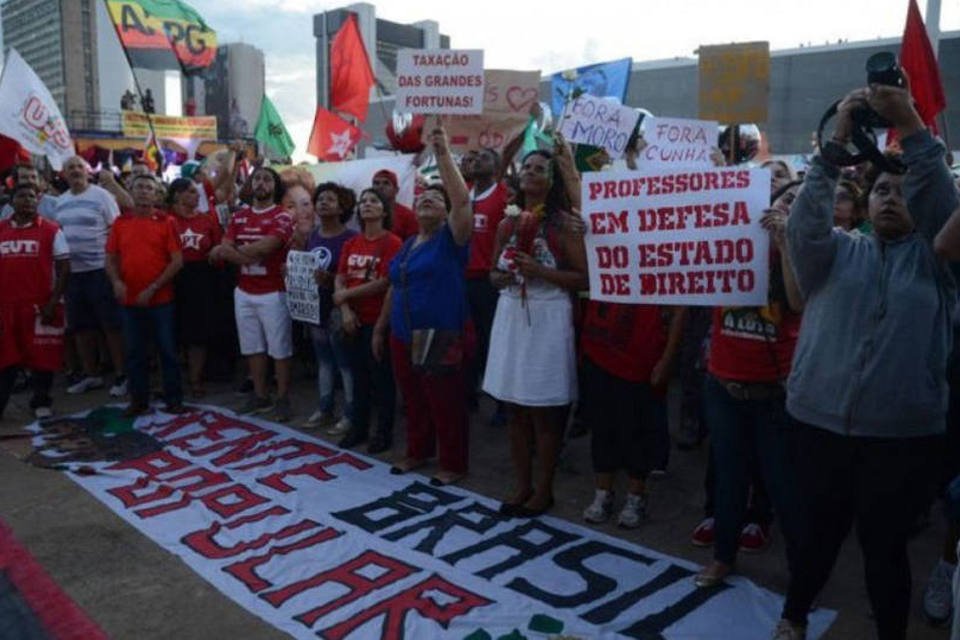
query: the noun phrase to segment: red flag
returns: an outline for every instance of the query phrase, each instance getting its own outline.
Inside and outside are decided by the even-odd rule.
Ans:
[[[368,112],[370,88],[374,85],[375,79],[357,23],[356,15],[351,12],[342,26],[333,39],[330,51],[330,104],[332,109],[355,116],[361,122],[365,121]]]
[[[321,160],[334,161],[343,160],[362,137],[363,131],[335,114],[319,106],[316,113],[307,151]]]
[[[936,59],[917,5],[916,0],[909,0],[908,14],[901,47],[900,64],[910,78],[911,92],[918,112],[925,124],[936,130],[935,117],[945,108],[946,102]]]

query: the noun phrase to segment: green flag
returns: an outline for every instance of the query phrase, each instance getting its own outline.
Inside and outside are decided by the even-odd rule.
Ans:
[[[272,103],[266,95],[264,95],[258,120],[254,134],[256,140],[282,158],[290,158],[295,146],[280,116]]]

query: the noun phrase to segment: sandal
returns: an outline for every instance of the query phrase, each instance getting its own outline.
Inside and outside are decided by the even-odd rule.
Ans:
[[[697,587],[702,588],[712,588],[722,584],[729,575],[733,572],[733,568],[724,564],[715,561],[710,565],[704,568],[694,576],[694,582]]]
[[[499,514],[509,517],[513,517],[516,515],[516,511],[523,506],[525,502],[531,498],[534,492],[532,488],[529,488],[523,492],[513,501],[502,501],[498,509]]]

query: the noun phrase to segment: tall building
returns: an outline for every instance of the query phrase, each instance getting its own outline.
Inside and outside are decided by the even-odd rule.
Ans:
[[[69,124],[100,110],[96,16],[99,0],[6,0],[1,7],[4,49],[15,48],[47,86]]]
[[[257,120],[265,88],[265,63],[263,50],[246,43],[219,44],[215,61],[204,73],[205,114],[218,117],[218,136],[222,139],[252,137]]]
[[[373,146],[381,146],[386,144],[383,113],[384,109],[392,110],[393,98],[396,88],[397,51],[402,48],[427,49],[450,49],[450,36],[440,34],[438,22],[428,20],[409,24],[403,24],[377,18],[375,7],[367,3],[357,3],[323,13],[314,15],[314,35],[317,39],[317,105],[329,107],[329,46],[350,12],[356,14],[358,24],[378,85],[372,90],[370,115],[364,127]]]

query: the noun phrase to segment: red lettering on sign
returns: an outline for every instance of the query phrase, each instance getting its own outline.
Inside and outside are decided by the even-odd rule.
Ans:
[[[360,470],[367,470],[372,465],[348,453],[342,453],[331,458],[321,461],[300,466],[296,468],[280,471],[259,479],[257,481],[275,490],[286,493],[295,490],[292,486],[283,481],[285,477],[303,475],[312,477],[318,481],[324,482],[338,477],[330,472],[326,468],[336,465],[347,465]]]
[[[254,594],[274,585],[256,573],[257,568],[269,562],[273,557],[316,546],[344,534],[332,528],[324,528],[308,537],[286,545],[280,545],[273,547],[263,554],[252,556],[242,561],[226,566],[223,570],[236,578]],[[307,529],[321,526],[317,523],[306,520],[299,524],[307,525]]]
[[[432,575],[424,581],[376,605],[341,623],[320,632],[320,636],[332,640],[343,640],[359,627],[375,618],[385,616],[378,637],[401,640],[405,638],[404,624],[407,614],[414,610],[421,616],[436,622],[445,630],[454,619],[467,614],[475,608],[492,604],[492,601],[459,587],[436,575]],[[431,596],[433,592],[447,599],[454,598],[453,602],[441,605]]]

